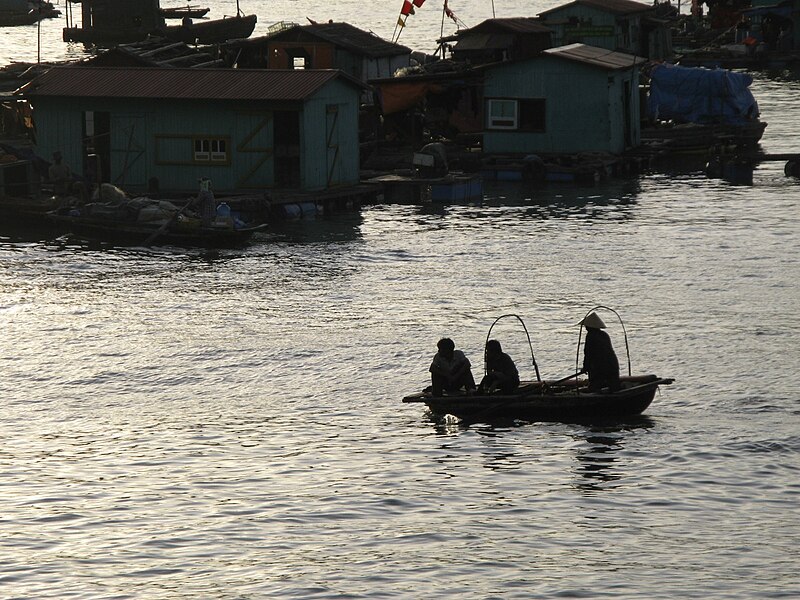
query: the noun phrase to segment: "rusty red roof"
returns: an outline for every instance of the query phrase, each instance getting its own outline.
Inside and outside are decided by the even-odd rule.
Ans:
[[[65,66],[53,68],[22,87],[17,93],[26,96],[130,98],[188,99],[209,100],[252,100],[297,101],[306,99],[332,80],[340,77],[355,87],[364,88],[363,84],[339,70],[274,70],[252,69],[210,69],[131,67],[101,67]]]
[[[536,18],[530,17],[512,17],[510,18],[496,18],[488,19],[469,29],[460,30],[457,34],[459,38],[466,37],[472,33],[490,33],[498,30],[509,31],[513,33],[523,34],[528,33],[547,33],[552,32],[552,29],[546,26]]]

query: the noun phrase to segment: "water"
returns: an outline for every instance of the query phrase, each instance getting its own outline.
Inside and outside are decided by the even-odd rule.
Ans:
[[[783,163],[764,163],[755,171],[753,187],[708,179],[692,164],[590,187],[488,185],[483,206],[377,206],[321,219],[274,226],[244,251],[207,252],[167,248],[121,249],[0,228],[0,354],[2,358],[0,436],[0,598],[263,598],[404,597],[549,598],[773,598],[798,596],[800,469],[797,295],[800,182],[782,176]],[[480,372],[480,351],[490,324],[499,314],[518,313],[528,325],[542,376],[558,379],[575,366],[578,319],[596,303],[615,307],[626,321],[634,372],[674,377],[642,418],[607,426],[535,423],[500,426],[433,422],[419,405],[400,404],[401,397],[426,385],[426,370],[440,335],[451,335]],[[768,126],[762,145],[767,152],[797,152],[800,78],[792,73],[757,74],[754,89]],[[533,376],[524,331],[506,319],[493,330],[528,378]],[[618,353],[625,354],[620,327],[609,326]]]

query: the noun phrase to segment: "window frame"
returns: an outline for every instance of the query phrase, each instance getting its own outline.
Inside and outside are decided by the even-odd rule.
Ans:
[[[229,136],[192,136],[192,164],[211,165],[229,165],[231,161],[230,150],[230,144],[231,140]],[[200,148],[198,151],[198,144],[200,144]]]
[[[488,98],[486,107],[487,129],[506,131],[518,130],[519,126],[519,100],[515,98]],[[501,116],[497,116],[493,115],[493,106],[500,104],[511,104],[513,107],[513,117]],[[510,124],[498,124],[498,121],[510,121]]]

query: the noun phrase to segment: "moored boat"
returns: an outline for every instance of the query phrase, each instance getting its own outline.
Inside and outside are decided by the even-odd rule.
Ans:
[[[162,223],[128,223],[88,216],[77,216],[55,212],[47,213],[47,217],[61,232],[69,233],[115,244],[136,246],[167,245],[186,247],[217,248],[235,248],[246,244],[255,233],[266,228],[266,224],[237,228],[225,228],[190,226],[183,227],[178,224],[164,228]]]
[[[81,20],[79,25],[70,18],[72,11],[68,10],[67,26],[63,30],[63,40],[69,42],[77,42],[102,46],[139,42],[150,36],[163,37],[175,42],[183,42],[189,44],[215,44],[229,40],[250,37],[255,27],[258,17],[254,14],[246,15],[239,9],[238,2],[235,16],[209,20],[193,21],[190,14],[181,15],[183,22],[178,25],[168,26],[157,2],[151,3],[118,3],[114,0],[67,0],[68,5],[81,3]]]
[[[180,25],[167,26],[163,35],[168,39],[189,44],[214,44],[236,39],[248,38],[256,27],[257,17],[254,13],[250,15],[238,15],[221,19],[194,22]]]
[[[84,203],[77,195],[65,196],[59,209],[46,214],[45,218],[62,233],[70,233],[121,245],[147,246],[155,244],[194,247],[238,247],[247,242],[253,234],[265,228],[265,224],[250,225],[242,221],[238,213],[234,214],[224,199],[210,199],[216,210],[216,215],[208,216],[204,219],[193,211],[192,206],[202,211],[201,205],[209,199],[193,198],[179,202],[182,208],[168,200],[159,200],[146,197],[129,198],[123,191],[112,185],[103,183],[92,195],[92,202]]]

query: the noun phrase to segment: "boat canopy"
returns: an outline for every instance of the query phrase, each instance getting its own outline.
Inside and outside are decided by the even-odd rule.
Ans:
[[[654,66],[650,73],[650,89],[647,100],[648,116],[653,119],[695,123],[718,123],[739,124],[757,119],[759,115],[758,105],[749,88],[753,78],[748,74],[734,72],[723,69],[709,69],[697,67],[683,67],[665,63]]]

